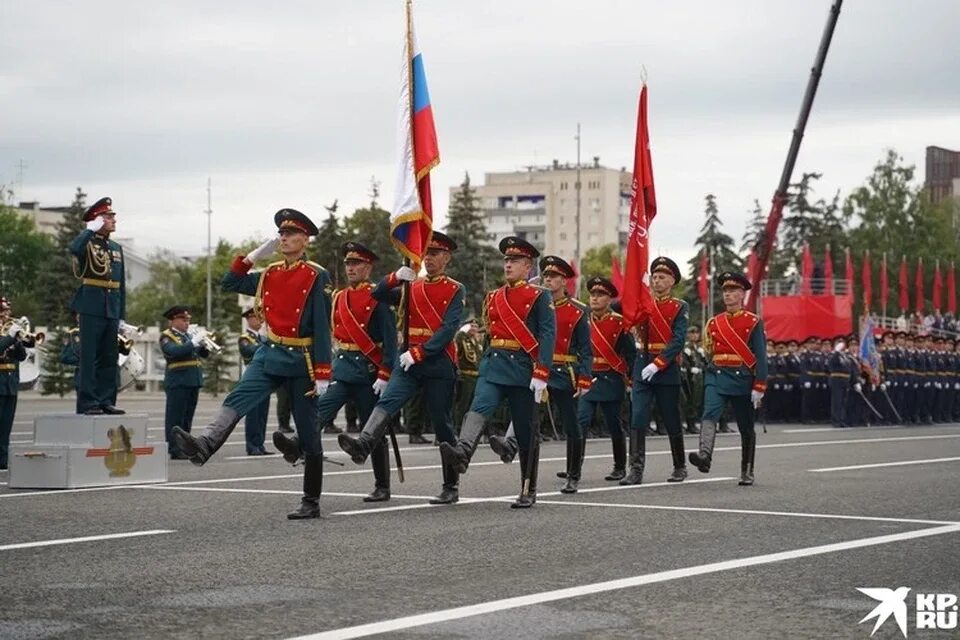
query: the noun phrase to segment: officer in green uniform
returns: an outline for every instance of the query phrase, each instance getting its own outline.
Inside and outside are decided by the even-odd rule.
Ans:
[[[479,361],[483,351],[483,347],[476,318],[471,317],[459,330],[455,338],[458,360],[458,376],[455,394],[454,413],[454,425],[460,425],[472,402],[477,382]]]
[[[246,452],[248,456],[270,455],[264,446],[267,422],[270,406],[270,396],[267,396],[264,400],[246,415],[244,419],[244,427]],[[264,345],[265,340],[259,332],[262,322],[256,314],[254,309],[250,307],[242,312],[241,317],[246,321],[247,326],[238,338],[238,348],[245,367],[250,365],[255,354]]]
[[[74,239],[69,248],[74,258],[74,272],[81,282],[71,304],[71,309],[79,314],[81,352],[79,370],[80,375],[78,409],[88,415],[125,413],[113,405],[116,394],[118,374],[117,369],[118,353],[117,338],[120,324],[125,315],[125,274],[122,248],[108,237],[116,230],[116,215],[112,208],[112,200],[108,197],[99,200],[85,211],[83,218],[88,227]]]
[[[754,427],[754,411],[760,404],[766,390],[767,370],[766,339],[762,319],[743,308],[744,293],[752,287],[748,279],[738,272],[724,272],[718,276],[717,283],[721,288],[725,311],[709,320],[706,327],[707,347],[711,362],[705,378],[705,396],[699,450],[690,454],[689,461],[702,472],[707,474],[711,467],[717,422],[728,402],[733,407],[741,437],[741,474],[739,484],[744,487],[754,483],[754,461],[756,438]]]
[[[405,404],[402,410],[405,431],[408,435],[409,444],[429,444],[429,440],[422,435],[426,430],[429,417],[424,399],[424,390],[421,386]]]
[[[303,497],[299,508],[287,515],[288,519],[311,519],[320,517],[319,500],[322,490],[322,445],[316,420],[316,399],[326,393],[330,385],[331,371],[330,359],[331,277],[321,265],[306,260],[305,251],[309,237],[318,234],[318,228],[305,214],[292,209],[281,209],[273,216],[279,235],[267,241],[246,256],[237,256],[222,281],[223,290],[255,296],[254,308],[263,313],[267,326],[267,342],[265,348],[258,350],[237,386],[228,394],[213,421],[196,437],[175,426],[173,434],[178,446],[194,464],[203,465],[225,442],[243,415],[254,409],[279,386],[284,385],[289,393],[300,445],[304,453]],[[262,272],[249,272],[257,258],[273,254],[278,248],[284,260],[272,263]]]
[[[685,431],[690,434],[698,434],[700,430],[697,426],[703,411],[703,399],[704,377],[707,364],[706,355],[701,345],[701,331],[698,325],[689,325],[687,331],[687,338],[684,346],[681,367],[682,384],[681,384],[683,412],[686,426]]]
[[[168,320],[168,327],[162,332],[159,340],[162,354],[167,362],[164,377],[164,389],[166,397],[165,418],[165,432],[170,458],[174,460],[184,460],[188,457],[178,448],[171,432],[175,426],[186,432],[190,432],[200,390],[203,384],[203,367],[199,358],[209,357],[209,351],[203,347],[203,334],[197,333],[191,336],[188,332],[191,317],[187,306],[175,305],[164,312],[162,316]]]
[[[26,349],[20,338],[22,329],[17,323],[11,321],[11,307],[6,298],[0,297],[0,328],[4,330],[0,334],[0,470],[8,469],[8,454],[10,437],[17,405],[19,385],[19,363],[25,360],[27,356]]]
[[[527,277],[539,253],[528,241],[511,235],[500,241],[499,248],[504,257],[505,285],[487,294],[484,305],[484,318],[491,340],[481,359],[474,399],[466,415],[456,444],[441,442],[440,449],[444,463],[464,473],[475,450],[486,420],[492,416],[503,399],[508,401],[518,442],[521,468],[522,491],[511,508],[531,508],[536,501],[539,438],[533,422],[535,404],[544,401],[552,366],[556,333],[556,321],[550,291],[527,284]]]
[[[333,332],[336,348],[332,363],[332,382],[327,392],[317,402],[318,421],[320,425],[332,420],[350,399],[356,404],[360,420],[366,423],[380,395],[388,384],[396,357],[396,327],[394,314],[389,306],[372,298],[373,283],[369,282],[374,263],[379,257],[360,242],[351,241],[341,245],[348,287],[336,291],[333,296]],[[364,502],[382,502],[390,499],[389,453],[387,439],[383,438],[373,450],[371,454],[376,488],[364,498]],[[273,434],[274,443],[288,462],[295,462],[301,453],[297,436],[289,437],[278,431]]]

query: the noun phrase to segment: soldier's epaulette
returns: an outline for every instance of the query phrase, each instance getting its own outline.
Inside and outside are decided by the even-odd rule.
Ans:
[[[285,261],[281,260],[279,261],[273,262],[268,264],[264,271],[265,272],[273,268],[277,267],[281,267],[285,265]]]
[[[79,332],[79,328],[71,328],[67,330],[68,335],[69,334],[75,334]]]
[[[318,263],[309,260],[305,260],[306,264],[307,264],[321,272],[323,272],[328,271],[323,266]]]
[[[582,311],[587,311],[589,308],[587,304],[577,299],[573,298],[568,298],[568,302]]]
[[[238,340],[240,341],[244,341],[255,342],[254,338],[249,335],[246,334],[239,336]]]
[[[161,332],[161,337],[166,337],[175,341],[179,341],[178,337],[174,334],[168,329],[165,330]]]
[[[619,313],[615,311],[611,311],[611,317],[622,320],[623,318],[622,314]]]
[[[444,277],[455,285],[459,288],[464,288],[464,285],[460,282],[450,277],[445,275]]]

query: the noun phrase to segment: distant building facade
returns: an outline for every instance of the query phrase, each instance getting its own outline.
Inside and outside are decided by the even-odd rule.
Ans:
[[[960,152],[929,145],[926,149],[925,174],[925,186],[929,193],[931,202],[935,204],[952,197],[960,197],[960,193],[956,189],[957,180],[960,179]]]
[[[577,246],[577,167],[571,164],[562,164],[555,160],[551,165],[539,167],[532,166],[520,171],[485,173],[484,184],[475,187],[475,194],[486,221],[488,231],[493,237],[490,243],[495,246],[503,238],[510,235],[520,236],[538,248],[542,253],[553,254],[569,259],[574,257]],[[624,169],[618,170],[602,166],[595,156],[593,163],[580,166],[580,255],[585,254],[590,248],[607,244],[616,244],[621,249],[625,248],[629,222],[630,191],[632,175]],[[451,188],[451,197],[460,188]]]

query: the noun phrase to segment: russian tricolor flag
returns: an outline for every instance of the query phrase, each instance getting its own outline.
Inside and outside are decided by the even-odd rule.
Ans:
[[[406,6],[407,32],[401,68],[401,85],[399,98],[398,121],[399,170],[391,219],[391,239],[398,250],[411,261],[411,266],[417,271],[432,234],[432,213],[429,171],[440,162],[437,138],[421,52],[415,40],[412,17],[412,3],[408,1]]]

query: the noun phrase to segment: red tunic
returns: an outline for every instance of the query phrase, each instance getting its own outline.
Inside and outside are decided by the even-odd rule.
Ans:
[[[554,364],[576,364],[576,355],[571,353],[571,342],[574,330],[584,313],[583,309],[570,302],[569,298],[563,298],[562,300],[555,302],[556,322],[556,339],[554,353]],[[578,387],[585,390],[590,388],[591,380],[588,376],[579,375],[576,382]]]
[[[536,341],[526,324],[526,320],[538,296],[545,293],[542,289],[532,286],[521,280],[511,286],[504,287],[507,302],[515,315],[510,314],[506,317],[502,317],[497,304],[493,304],[493,297],[497,290],[488,293],[486,298],[487,324],[492,347],[513,350],[526,350],[534,361],[534,376],[545,381],[549,376],[549,370],[538,363],[538,351],[536,346],[531,350],[526,349],[523,343],[532,338],[534,345]],[[523,342],[517,338],[524,338]]]
[[[619,314],[612,311],[599,318],[593,316],[590,323],[594,357],[593,372],[601,372],[613,369],[626,376],[624,359],[615,352],[617,343],[624,330],[623,325],[623,317]],[[609,345],[610,356],[617,356],[611,363],[611,358],[603,356],[605,345]]]
[[[378,302],[371,297],[373,286],[371,282],[364,282],[352,287],[338,291],[334,294],[333,305],[333,338],[340,344],[357,344],[360,348],[372,342],[368,334],[370,319]],[[383,380],[390,380],[390,370],[383,365],[383,354],[377,347],[374,352],[367,355],[378,368],[378,377]],[[344,318],[341,312],[341,300],[346,302],[346,307],[354,319]],[[353,319],[358,323],[357,330],[364,333],[355,337],[351,332],[348,327],[353,325]]]
[[[652,356],[656,356],[653,361],[661,371],[670,364],[659,355],[671,341],[673,336],[673,323],[682,307],[678,299],[671,297],[660,299],[655,299],[655,304],[662,319],[655,317],[651,318],[649,322],[641,326],[649,326],[649,331],[647,348]]]
[[[441,326],[448,306],[454,299],[461,285],[454,280],[444,275],[433,278],[419,278],[410,284],[410,298],[407,304],[410,350],[416,362],[423,360],[423,353],[419,346],[427,342]],[[455,341],[451,341],[446,347],[446,352],[456,367],[457,361]]]

